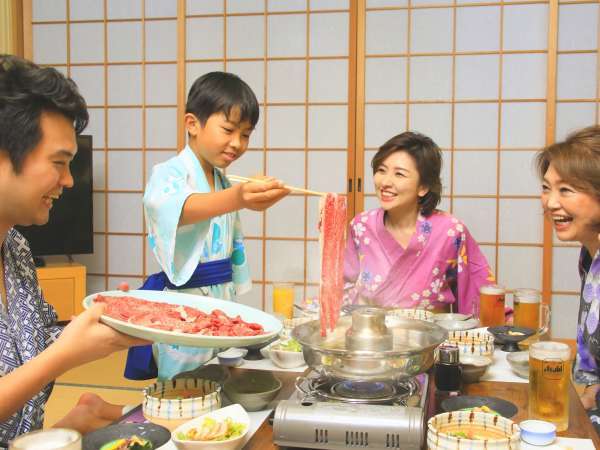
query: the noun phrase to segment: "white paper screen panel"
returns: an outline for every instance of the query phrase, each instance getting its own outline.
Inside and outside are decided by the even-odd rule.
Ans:
[[[147,274],[155,272],[158,268],[147,248],[141,199],[146,181],[153,165],[176,154],[177,130],[176,68],[177,56],[177,22],[175,2],[142,1],[34,0],[32,4],[32,36],[33,58],[36,62],[53,66],[75,79],[88,103],[91,120],[85,133],[93,135],[94,193],[94,254],[74,257],[88,267],[88,292],[116,287],[117,281],[126,280],[133,287],[139,286]]]
[[[249,151],[229,169],[231,173],[246,176],[262,173],[277,177],[292,185],[323,191],[344,192],[346,185],[348,130],[349,6],[347,2],[295,2],[265,2],[260,9],[252,8],[246,13],[239,2],[228,2],[222,5],[220,17],[208,12],[188,10],[187,18],[188,41],[210,39],[213,43],[195,44],[186,48],[186,82],[188,89],[196,78],[212,70],[226,70],[237,74],[253,88],[261,105],[261,117],[251,138]],[[318,253],[314,250],[317,242],[318,204],[315,198],[292,194],[289,198],[264,213],[243,211],[241,216],[250,251],[254,290],[240,300],[270,311],[272,282],[284,281],[296,283],[296,300],[315,294],[318,281]],[[211,32],[189,28],[194,24],[209,24]]]
[[[580,3],[559,2],[558,11],[558,46],[557,79],[556,140],[564,140],[568,134],[580,128],[599,123],[599,98],[600,75],[598,71],[598,56],[599,6],[598,2]],[[553,236],[552,306],[554,311],[552,324],[553,334],[559,337],[575,338],[576,326],[578,320],[580,280],[577,268],[580,249],[576,243],[562,243]]]
[[[442,205],[464,221],[481,245],[500,282],[511,288],[526,286],[541,289],[541,277],[543,233],[538,183],[531,168],[532,159],[536,150],[544,144],[545,128],[548,7],[544,2],[534,4],[474,2],[462,3],[422,1],[402,2],[367,1],[365,25],[365,91],[364,152],[365,208],[379,206],[373,190],[370,163],[376,149],[392,136],[407,130],[418,131],[432,137],[444,152],[443,184],[444,188]],[[526,221],[527,233],[520,233]]]

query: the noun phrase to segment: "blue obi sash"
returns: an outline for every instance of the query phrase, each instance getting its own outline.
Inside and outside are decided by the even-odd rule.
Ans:
[[[161,291],[167,288],[171,290],[195,288],[220,284],[232,281],[233,270],[230,257],[225,259],[211,261],[204,263],[199,263],[191,277],[185,284],[178,286],[171,283],[164,271],[150,275],[139,290],[152,290]],[[153,357],[152,349],[152,345],[131,347],[128,352],[124,375],[126,379],[141,380],[155,378],[158,374],[158,369]]]

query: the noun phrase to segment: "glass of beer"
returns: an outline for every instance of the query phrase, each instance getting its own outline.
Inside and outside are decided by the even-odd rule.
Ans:
[[[535,330],[537,334],[543,334],[547,332],[549,327],[550,315],[549,305],[541,304],[541,292],[535,289],[516,289],[513,294],[514,304],[514,326],[529,328]]]
[[[9,446],[9,450],[37,450],[41,449],[48,450],[82,450],[82,437],[80,433],[74,430],[63,428],[52,428],[50,429],[30,432],[19,436],[12,441]]]
[[[549,341],[532,343],[529,350],[529,401],[528,410],[530,419],[538,419],[555,423],[558,432],[568,429],[569,417],[569,390],[571,366],[570,353],[570,348],[567,344]]]
[[[480,297],[478,315],[482,327],[488,327],[501,326],[505,324],[505,294],[506,290],[503,286],[497,285],[489,285],[480,287]]]
[[[273,283],[273,313],[277,316],[290,319],[293,318],[293,310],[295,298],[295,291],[293,283]]]

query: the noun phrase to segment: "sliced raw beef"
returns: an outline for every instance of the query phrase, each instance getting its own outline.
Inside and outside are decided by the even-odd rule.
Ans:
[[[332,331],[335,327],[340,313],[343,294],[343,258],[345,245],[347,221],[347,204],[346,197],[335,194],[329,193],[320,200],[320,235],[319,239],[321,251],[321,277],[319,298],[320,304],[321,335],[325,336],[328,328]]]
[[[104,314],[112,318],[138,325],[162,330],[193,334],[197,334],[213,336],[251,336],[264,334],[264,329],[260,324],[244,322],[239,315],[234,318],[230,317],[218,308],[208,314],[191,307],[160,302],[152,302],[128,296],[108,296],[96,295],[94,302],[106,304]]]

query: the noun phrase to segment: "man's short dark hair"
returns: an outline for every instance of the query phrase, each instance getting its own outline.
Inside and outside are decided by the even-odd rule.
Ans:
[[[29,61],[13,55],[0,55],[0,151],[7,151],[16,174],[20,171],[26,155],[34,149],[42,138],[42,132],[40,126],[40,119],[42,112],[51,112],[60,113],[73,122],[74,129],[77,134],[81,133],[88,124],[89,118],[86,104],[74,81],[66,77],[55,69],[50,67],[41,67]]]
[[[186,107],[186,113],[192,113],[197,117],[201,124],[205,125],[209,117],[216,113],[223,113],[228,119],[232,108],[239,108],[240,122],[248,121],[253,128],[259,120],[259,106],[255,95],[251,88],[240,78],[235,74],[224,72],[210,72],[196,79],[189,92]]]

